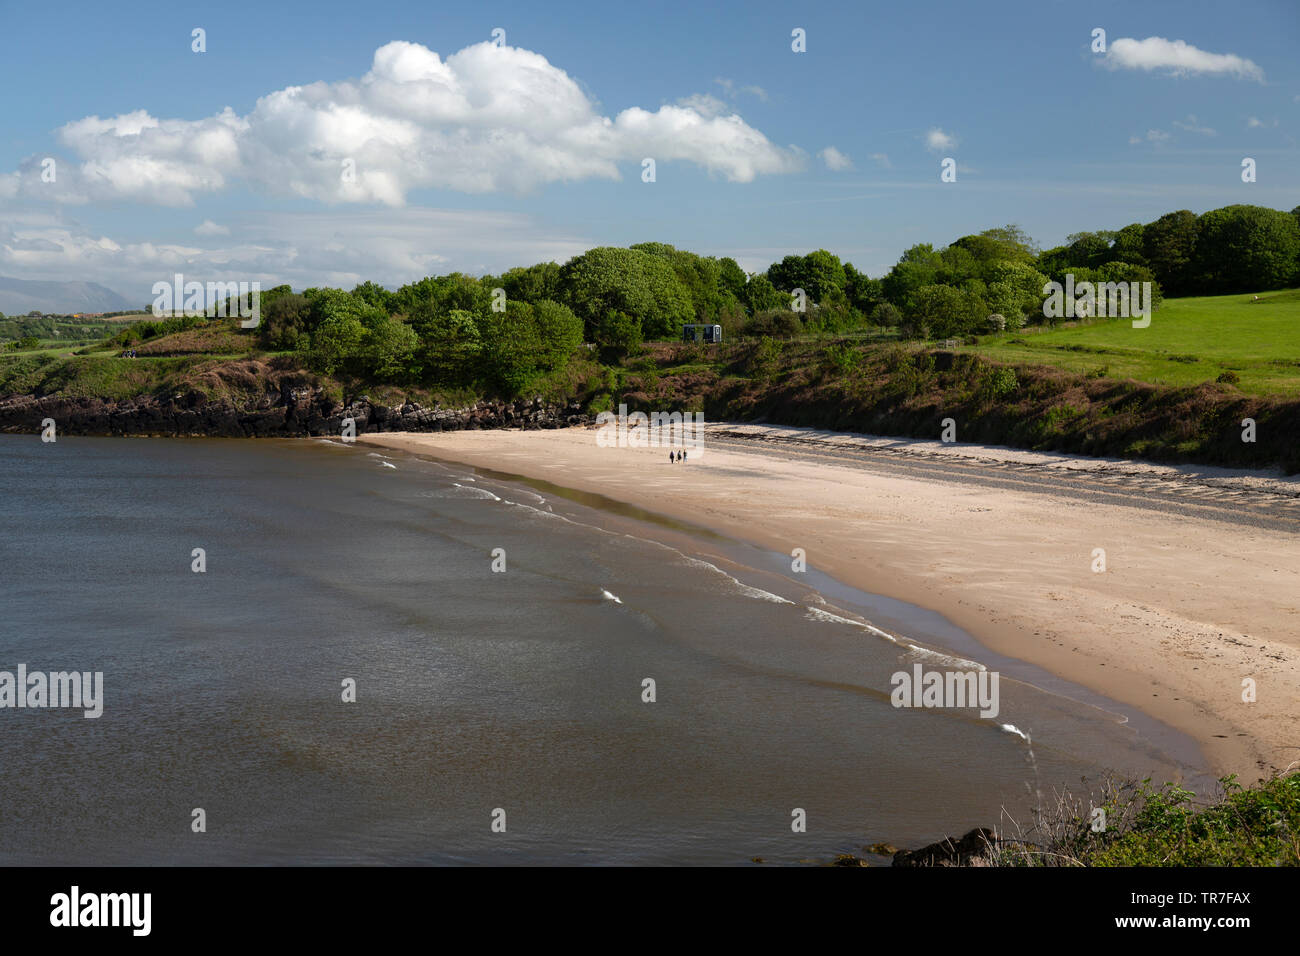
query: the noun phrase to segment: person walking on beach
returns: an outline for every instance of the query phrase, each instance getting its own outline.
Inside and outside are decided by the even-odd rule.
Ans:
[[[671,449],[669,458],[670,462],[671,463],[675,462],[675,454]]]

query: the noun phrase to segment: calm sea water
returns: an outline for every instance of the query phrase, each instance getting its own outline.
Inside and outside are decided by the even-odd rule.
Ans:
[[[105,707],[99,720],[71,710],[0,709],[0,863],[713,863],[823,859],[881,840],[909,846],[999,820],[1003,807],[1024,822],[1041,794],[1112,769],[1170,779],[1195,777],[1196,750],[1184,739],[1016,663],[996,660],[940,618],[821,579],[791,576],[785,559],[597,499],[451,465],[319,441],[139,440],[0,436],[0,669],[103,671]],[[891,672],[952,664],[921,641],[1003,668],[999,717],[983,721],[970,712],[895,709],[889,702]],[[904,636],[898,644],[861,627],[859,615]],[[791,832],[793,809],[806,811],[807,833]],[[207,832],[191,832],[193,809],[205,810]],[[506,573],[491,571],[495,548],[505,549]],[[192,571],[193,549],[205,549],[206,572]],[[356,681],[356,703],[341,701],[344,680]],[[656,702],[642,702],[644,678],[655,680]],[[491,832],[496,809],[505,810],[506,832]]]

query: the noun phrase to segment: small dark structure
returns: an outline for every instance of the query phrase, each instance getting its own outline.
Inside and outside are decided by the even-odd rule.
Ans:
[[[722,339],[722,326],[715,324],[684,324],[682,338],[684,342],[720,343]]]

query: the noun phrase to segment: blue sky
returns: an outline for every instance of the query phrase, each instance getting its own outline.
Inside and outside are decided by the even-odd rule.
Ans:
[[[879,276],[914,242],[944,243],[991,226],[1018,222],[1046,248],[1079,229],[1115,228],[1184,207],[1199,211],[1239,201],[1288,209],[1300,204],[1300,5],[1288,0],[1224,3],[1027,2],[987,4],[741,3],[593,4],[229,3],[51,7],[6,2],[0,46],[6,69],[0,154],[0,275],[99,282],[143,303],[153,283],[180,270],[198,279],[239,278],[350,286],[365,277],[393,286],[434,272],[490,270],[569,256],[592,245],[661,240],[760,269],[785,254],[825,247]],[[1108,54],[1090,51],[1094,27],[1106,29]],[[957,160],[957,182],[939,181],[944,157]],[[1256,159],[1257,182],[1241,182],[1242,158]],[[641,158],[656,158],[655,182],[642,182]],[[793,28],[806,30],[806,53],[791,51]],[[206,31],[206,52],[191,51],[194,27]],[[505,31],[504,47],[481,47],[498,27]],[[41,180],[44,159],[55,159],[56,182]],[[342,187],[340,168],[350,158],[355,179]]]

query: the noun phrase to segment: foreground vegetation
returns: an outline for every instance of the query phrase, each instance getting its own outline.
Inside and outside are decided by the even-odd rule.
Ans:
[[[1083,800],[1067,792],[1026,831],[1014,824],[990,845],[989,858],[997,866],[1300,866],[1300,773],[1290,773],[1243,788],[1232,775],[1220,781],[1221,793],[1207,805],[1195,806],[1192,792],[1170,782],[1154,788],[1149,780],[1122,784],[1107,783],[1099,800]]]

